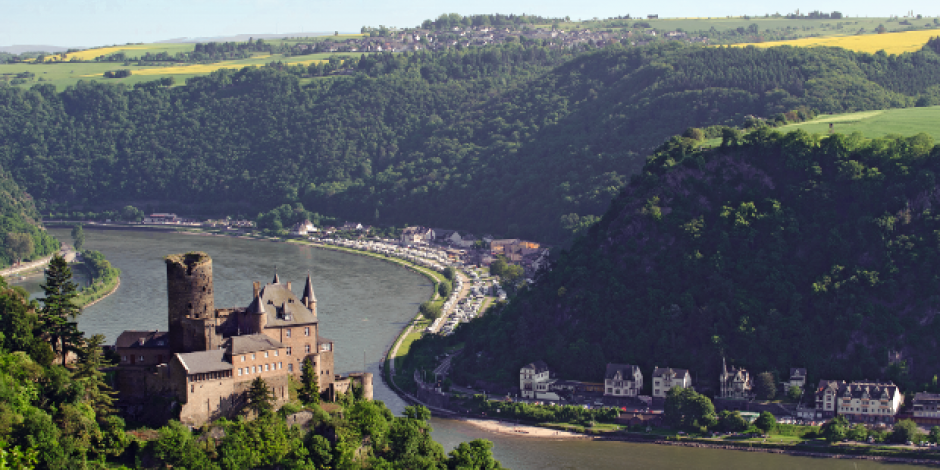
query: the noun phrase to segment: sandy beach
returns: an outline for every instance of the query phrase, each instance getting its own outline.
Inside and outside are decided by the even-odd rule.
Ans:
[[[557,439],[591,439],[591,437],[582,434],[545,428],[522,425],[518,425],[508,422],[474,419],[463,419],[461,420],[491,432],[526,437]]]

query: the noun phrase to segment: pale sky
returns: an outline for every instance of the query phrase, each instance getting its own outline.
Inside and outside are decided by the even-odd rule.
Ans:
[[[452,12],[463,14],[497,13],[532,14],[588,19],[594,17],[658,14],[662,17],[684,17],[742,15],[762,15],[766,13],[819,10],[824,11],[840,11],[847,15],[874,16],[903,15],[910,10],[925,16],[940,16],[940,1],[918,0],[898,3],[869,0],[788,0],[779,2],[675,0],[660,2],[630,2],[607,0],[584,1],[560,0],[413,0],[407,1],[345,0],[0,0],[0,46],[20,44],[88,47],[133,42],[150,42],[181,37],[206,37],[242,34],[272,34],[327,31],[358,32],[362,25],[412,27],[426,19]]]

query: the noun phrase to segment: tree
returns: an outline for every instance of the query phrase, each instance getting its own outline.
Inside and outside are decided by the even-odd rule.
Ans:
[[[449,470],[497,470],[505,468],[493,457],[492,452],[493,443],[484,439],[477,439],[468,443],[462,442],[449,454],[449,458],[446,463]]]
[[[61,355],[63,365],[65,365],[68,351],[77,351],[77,345],[81,344],[82,335],[77,329],[77,323],[68,321],[77,317],[81,312],[80,308],[74,305],[73,300],[77,294],[77,286],[72,280],[72,272],[64,258],[55,254],[45,272],[47,282],[41,286],[45,295],[41,300],[44,306],[40,311],[40,326],[43,333],[49,335],[54,349]]]
[[[447,282],[441,282],[438,286],[438,292],[441,297],[445,298],[449,296],[451,292],[451,287],[449,283]]]
[[[121,211],[120,215],[122,220],[130,222],[138,222],[144,219],[145,214],[139,209],[130,205],[126,205]]]
[[[105,416],[114,412],[113,403],[115,393],[105,379],[105,374],[100,370],[113,365],[104,356],[102,348],[106,338],[101,334],[95,334],[85,342],[83,346],[79,348],[79,360],[73,378],[78,380],[84,387],[85,399],[100,416]]]
[[[846,438],[849,423],[846,417],[842,415],[838,415],[823,425],[820,431],[821,436],[829,442],[835,442],[840,441]]]
[[[799,387],[795,386],[791,386],[788,390],[787,397],[792,401],[798,401],[802,395],[802,391]]]
[[[867,428],[863,424],[859,423],[849,429],[846,434],[846,438],[853,441],[860,442],[864,442],[868,437],[869,433]]]
[[[84,246],[85,240],[85,236],[82,224],[76,224],[73,228],[71,232],[71,236],[73,240],[74,249],[77,251],[81,251],[82,247]]]
[[[274,398],[272,393],[267,386],[266,382],[260,377],[256,377],[251,383],[250,388],[248,393],[249,407],[259,415],[268,414],[273,410],[273,404]]]
[[[933,426],[930,431],[928,436],[928,440],[933,443],[940,443],[940,427],[936,426]]]
[[[766,434],[771,430],[775,428],[776,424],[776,420],[773,414],[769,412],[765,411],[760,413],[760,414],[754,423],[755,426]]]
[[[755,386],[756,392],[759,399],[770,400],[774,398],[776,393],[776,382],[774,378],[774,374],[771,372],[763,372],[757,376]]]
[[[318,378],[313,368],[312,362],[310,358],[306,358],[303,363],[301,381],[302,385],[299,393],[301,401],[306,404],[319,404],[320,400],[320,392],[318,382]]]
[[[420,305],[419,310],[422,315],[426,318],[433,320],[438,319],[441,315],[441,307],[437,305],[430,301],[426,301]]]
[[[908,442],[917,443],[921,442],[924,438],[924,436],[915,422],[909,419],[907,420],[902,420],[894,425],[894,429],[890,437],[893,442],[900,443],[904,443]]]
[[[739,411],[734,411],[724,410],[718,414],[718,429],[724,432],[740,432],[746,430],[748,427],[748,422],[742,416]]]
[[[14,260],[15,263],[19,263],[24,258],[30,255],[34,250],[34,244],[31,235],[27,233],[6,233],[5,247],[6,251],[10,258]]]
[[[689,388],[682,388],[676,387],[669,391],[665,403],[664,417],[667,423],[678,428],[706,428],[714,426],[717,422],[714,406],[711,400]]]

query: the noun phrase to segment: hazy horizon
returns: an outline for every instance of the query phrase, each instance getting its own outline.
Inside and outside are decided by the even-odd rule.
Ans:
[[[0,46],[39,45],[66,47],[92,47],[104,45],[164,41],[177,38],[220,37],[243,35],[272,35],[337,31],[358,32],[362,26],[414,27],[426,19],[453,12],[464,14],[530,14],[554,17],[570,16],[573,20],[627,15],[640,16],[657,13],[662,17],[692,17],[784,14],[796,11],[839,11],[850,16],[875,16],[904,15],[909,11],[926,16],[940,15],[940,4],[920,0],[897,6],[871,1],[850,2],[841,0],[772,4],[734,0],[713,4],[683,0],[660,4],[653,8],[605,0],[588,4],[573,4],[556,0],[541,1],[527,0],[502,1],[482,0],[471,3],[466,2],[421,0],[399,4],[366,0],[329,3],[321,0],[303,2],[298,0],[164,0],[50,0],[31,3],[15,3],[11,0],[0,0]]]

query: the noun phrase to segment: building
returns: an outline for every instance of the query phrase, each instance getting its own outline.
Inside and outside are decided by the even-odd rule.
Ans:
[[[749,399],[753,397],[751,379],[747,370],[733,367],[728,368],[723,358],[723,369],[720,375],[720,398],[737,399]]]
[[[828,419],[834,417],[837,411],[836,398],[841,388],[845,385],[845,381],[820,380],[815,391],[816,412],[814,418],[819,419]]]
[[[912,401],[912,418],[918,425],[935,426],[940,425],[940,394],[935,394],[923,392],[917,392]]]
[[[461,240],[461,236],[459,234],[456,230],[451,230],[436,228],[432,229],[434,236],[434,242],[442,244],[460,244]]]
[[[422,244],[429,243],[434,237],[434,233],[431,229],[423,227],[407,227],[402,232],[400,239],[400,244],[404,246],[412,246],[418,244]]]
[[[143,219],[143,224],[178,224],[181,220],[177,215],[173,213],[153,213]]]
[[[552,380],[548,366],[543,360],[539,360],[522,367],[520,371],[520,396],[523,398],[531,398],[535,399],[540,398],[540,391],[543,395],[549,392]]]
[[[652,379],[652,397],[657,398],[665,398],[669,391],[674,388],[691,388],[691,377],[688,370],[684,369],[664,368],[655,367]]]
[[[807,376],[807,370],[804,368],[790,368],[790,379],[786,384],[787,390],[791,387],[796,387],[802,390],[806,384]]]
[[[245,405],[245,396],[252,380],[261,376],[274,396],[278,407],[287,401],[288,375],[300,379],[303,361],[310,359],[320,389],[328,399],[348,391],[354,382],[362,388],[364,397],[372,397],[372,374],[342,377],[334,369],[334,343],[319,335],[317,301],[309,274],[299,299],[293,294],[291,282],[282,283],[276,273],[272,282],[263,286],[258,282],[253,283],[251,303],[246,307],[216,309],[214,302],[212,260],[206,253],[196,252],[167,256],[168,331],[124,331],[114,345],[121,359],[116,369],[116,384],[121,406],[128,410],[156,395],[174,397],[181,406],[179,420],[195,426],[222,417],[230,417]]]
[[[604,395],[610,397],[628,397],[635,398],[642,392],[643,382],[643,376],[638,366],[623,364],[608,363],[606,369],[604,387]]]
[[[836,397],[837,413],[846,416],[850,421],[868,423],[894,423],[898,411],[903,401],[903,396],[896,385],[890,382],[858,381],[842,385]]]
[[[290,230],[290,234],[296,236],[306,236],[309,234],[317,232],[317,229],[312,222],[308,220],[305,220],[293,225]]]

